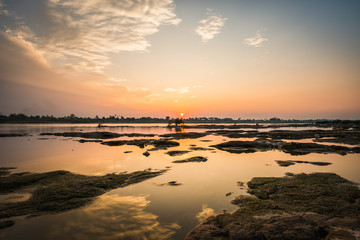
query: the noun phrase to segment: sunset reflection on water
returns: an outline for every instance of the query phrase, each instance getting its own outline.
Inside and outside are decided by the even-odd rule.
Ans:
[[[360,154],[350,154],[343,156],[336,154],[310,154],[302,156],[293,156],[277,150],[244,154],[235,154],[217,150],[192,151],[180,156],[170,156],[164,153],[170,150],[187,150],[194,145],[205,148],[226,141],[233,140],[223,136],[209,135],[196,139],[187,139],[175,140],[181,145],[167,150],[150,151],[150,156],[146,157],[142,154],[153,146],[142,148],[135,146],[106,146],[99,143],[79,143],[77,138],[71,138],[51,136],[38,136],[42,132],[63,132],[72,130],[96,131],[95,125],[85,126],[49,125],[43,126],[18,126],[21,131],[30,132],[32,136],[9,138],[0,138],[0,148],[2,155],[0,165],[4,167],[17,167],[16,172],[46,172],[60,169],[87,175],[103,175],[109,173],[129,172],[147,169],[171,169],[165,174],[134,185],[113,190],[97,198],[91,205],[54,215],[49,215],[28,219],[0,232],[0,236],[5,239],[22,239],[30,234],[38,239],[61,239],[65,236],[69,239],[87,239],[93,236],[97,239],[181,239],[202,220],[214,213],[220,213],[225,209],[231,212],[237,208],[229,202],[233,197],[242,194],[247,194],[245,189],[240,189],[236,182],[248,182],[252,177],[269,176],[283,177],[286,172],[298,173],[325,172],[333,172],[352,181],[360,183],[360,177],[358,173]],[[123,133],[133,132],[161,134],[173,132],[164,125],[150,126],[137,125],[126,127],[113,127],[114,132]],[[288,167],[280,167],[274,160],[298,160],[331,162],[329,166],[316,166],[309,164],[298,164]],[[194,156],[208,157],[208,162],[176,164],[172,162]],[[171,180],[182,184],[177,186],[166,185]],[[180,128],[180,132],[192,132],[192,129]],[[16,126],[11,126],[11,131],[16,131]],[[122,137],[118,139],[134,139],[127,137]],[[2,132],[9,131],[3,127]],[[225,195],[231,191],[230,197]],[[39,231],[42,236],[36,236]]]

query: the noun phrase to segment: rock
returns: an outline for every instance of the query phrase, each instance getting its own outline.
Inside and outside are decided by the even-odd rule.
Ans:
[[[191,132],[187,133],[173,133],[160,135],[160,137],[175,139],[194,139],[198,138],[203,137],[210,134],[211,133],[204,133],[194,132]]]
[[[304,162],[306,163],[318,166],[326,166],[331,164],[333,163],[325,162]]]
[[[358,129],[344,130],[322,130],[316,129],[318,130],[274,130],[266,132],[235,130],[212,130],[206,131],[215,135],[219,135],[231,138],[257,138],[280,139],[296,140],[307,139],[315,139],[312,141],[318,142],[322,142],[337,143],[353,145],[360,145],[360,132]]]
[[[181,145],[177,142],[169,140],[155,139],[137,139],[133,140],[118,140],[102,142],[101,144],[111,146],[133,145],[134,145],[144,149],[145,145],[152,145],[157,148],[161,148],[178,146]]]
[[[181,151],[183,150],[179,151],[181,150],[178,150],[174,151],[169,151],[164,154],[167,154],[171,156],[178,156],[191,152],[189,151]]]
[[[9,175],[11,172],[10,170],[17,169],[13,167],[0,167],[0,177],[3,176]]]
[[[60,133],[42,133],[39,135],[44,135],[46,136],[50,135],[68,137],[76,137],[89,139],[106,139],[117,138],[121,136],[120,134],[109,132],[64,132]]]
[[[45,173],[34,173],[12,174],[0,177],[0,194],[23,192],[33,195],[28,200],[19,202],[5,203],[0,201],[0,219],[22,216],[36,216],[46,214],[51,214],[71,210],[89,204],[98,196],[103,194],[108,191],[116,188],[125,187],[160,175],[168,170],[159,170],[155,171],[147,170],[130,173],[113,174],[109,174],[102,176],[87,176],[59,170]],[[0,226],[5,227],[11,226],[14,222],[2,221]]]
[[[273,149],[275,147],[271,144],[266,142],[254,141],[228,141],[230,142],[226,142],[215,145],[211,145],[210,147],[214,147],[220,150],[226,151],[232,153],[251,153],[259,151],[265,151]]]
[[[132,153],[134,151],[124,151],[125,154]]]
[[[198,151],[209,151],[216,150],[214,148],[210,148],[198,147],[189,147],[189,150]]]
[[[93,140],[81,139],[77,141],[81,142],[79,143],[92,142],[104,142],[101,140]]]
[[[167,185],[172,186],[179,186],[183,184],[176,181],[169,181],[167,184]]]
[[[0,137],[18,137],[29,136],[29,134],[27,133],[0,133]]]
[[[293,165],[295,165],[294,161],[290,160],[275,160],[279,166],[283,167],[287,167]]]
[[[195,156],[197,157],[192,157],[182,160],[177,160],[172,162],[175,163],[181,163],[196,162],[206,162],[207,160],[207,158],[205,157],[199,156]]]
[[[335,143],[345,144],[352,145],[360,145],[360,133],[359,135],[358,131],[356,135],[352,134],[345,134],[338,136],[334,136],[329,138],[315,139],[312,141],[316,142]]]
[[[10,227],[14,225],[15,223],[15,221],[11,220],[3,220],[5,221],[0,221],[0,229],[2,229]]]
[[[183,185],[182,183],[175,181],[170,181],[166,183],[161,183],[157,184],[159,183],[154,183],[155,185],[160,186],[178,186]]]
[[[68,137],[77,137],[91,139],[107,139],[123,137],[153,137],[156,135],[154,134],[142,134],[138,133],[122,134],[115,133],[109,132],[64,132],[62,133],[42,133],[39,135],[50,135]]]
[[[240,208],[232,213],[224,213],[209,218],[198,226],[187,235],[186,239],[231,239],[357,239],[356,235],[360,230],[360,189],[353,183],[335,174],[329,173],[317,173],[313,174],[301,174],[280,178],[273,177],[269,178],[253,178],[248,184],[250,196],[240,195],[231,202]]]
[[[154,147],[147,150],[150,152],[151,151],[167,150],[167,147]]]
[[[286,153],[290,153],[292,155],[305,155],[311,153],[336,153],[341,155],[345,155],[352,152],[352,149],[347,147],[342,146],[330,145],[324,145],[313,143],[305,143],[292,142],[288,143],[284,143],[282,146],[282,150]]]
[[[298,163],[302,163],[314,165],[319,166],[326,166],[332,164],[328,162],[316,162],[304,161],[294,160],[291,162]]]
[[[147,157],[151,154],[147,151],[142,154]]]
[[[276,140],[272,140],[260,138],[253,141],[230,141],[210,146],[225,151],[232,153],[251,153],[259,151],[265,151],[277,149],[289,154],[294,155],[305,155],[311,153],[336,153],[341,155],[345,155],[348,153],[360,153],[360,147],[356,147],[350,148],[342,146],[332,145],[324,145],[313,143],[286,142]]]
[[[253,124],[236,124],[231,125],[227,124],[227,125],[216,124],[196,125],[187,126],[183,126],[183,128],[190,128],[195,129],[193,128],[208,129],[264,129],[268,128],[293,127],[305,127],[314,126],[314,124],[312,123],[301,123],[303,124],[295,123],[290,123],[288,124],[280,124],[282,125],[275,124],[271,125]]]
[[[244,187],[244,182],[238,181],[237,184],[239,187]]]

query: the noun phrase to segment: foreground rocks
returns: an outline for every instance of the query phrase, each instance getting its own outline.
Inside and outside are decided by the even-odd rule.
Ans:
[[[66,171],[56,171],[44,173],[18,173],[12,174],[4,172],[0,178],[0,194],[6,197],[6,194],[19,193],[30,194],[30,198],[26,200],[17,202],[9,201],[4,201],[0,202],[0,228],[9,227],[14,224],[14,217],[21,216],[35,216],[65,211],[80,207],[90,203],[98,196],[112,189],[123,187],[149,179],[163,174],[167,170],[161,170],[155,171],[145,170],[131,173],[115,174],[108,174],[104,176],[88,176],[76,174]],[[8,168],[3,171],[8,171]]]
[[[232,213],[225,213],[210,217],[188,234],[187,239],[358,239],[360,230],[360,190],[355,184],[335,174],[329,173],[316,173],[314,174],[301,174],[280,178],[254,178],[248,183],[249,191],[253,196],[240,196],[234,199],[232,203],[239,206],[238,210]]]

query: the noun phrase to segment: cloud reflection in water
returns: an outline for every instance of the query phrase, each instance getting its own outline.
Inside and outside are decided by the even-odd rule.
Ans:
[[[130,196],[108,195],[103,195],[91,205],[79,211],[74,212],[73,216],[66,221],[63,226],[58,228],[60,231],[55,235],[69,233],[77,229],[78,234],[75,234],[81,239],[139,239],[167,239],[180,227],[177,223],[167,224],[160,224],[157,220],[157,216],[153,214],[144,211],[145,207],[150,203],[145,196]]]
[[[206,205],[202,205],[202,211],[199,212],[196,216],[196,217],[199,221],[200,223],[204,221],[209,217],[213,215],[215,215],[215,213],[214,209],[210,208]]]
[[[54,240],[59,239],[71,239],[75,240],[90,239],[106,240],[121,239],[133,240],[154,239],[169,239],[181,227],[176,223],[161,223],[156,219],[159,217],[144,210],[150,203],[145,196],[122,196],[115,194],[104,194],[97,199],[91,205],[60,214],[50,215],[32,218],[18,224],[11,228],[5,230],[0,236],[6,239],[26,239],[26,236],[32,236],[33,239],[50,239]]]

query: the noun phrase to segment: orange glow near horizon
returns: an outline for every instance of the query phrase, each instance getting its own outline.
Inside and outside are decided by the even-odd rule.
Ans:
[[[113,4],[109,1],[88,1],[84,8],[81,1],[54,1],[48,6],[25,10],[21,4],[10,4],[11,0],[0,0],[0,99],[1,114],[24,113],[28,115],[44,115],[67,116],[71,114],[84,117],[117,115],[127,117],[163,117],[186,118],[201,117],[265,118],[278,117],[283,118],[360,119],[360,78],[358,45],[352,40],[360,38],[357,24],[360,20],[356,4],[344,5],[335,1],[331,3],[334,8],[339,7],[348,17],[334,18],[330,11],[324,11],[321,3],[311,3],[312,8],[302,7],[296,8],[288,4],[280,4],[275,8],[265,8],[251,1],[231,1],[227,4],[209,5],[209,1],[198,1],[194,4],[181,1],[167,0],[155,5],[144,1],[129,0],[134,7],[128,8],[126,3]],[[63,23],[60,31],[54,32],[58,27],[58,19],[71,19]],[[41,18],[34,18],[34,9],[41,14]],[[233,9],[255,13],[244,15]],[[194,14],[186,14],[189,7]],[[146,11],[137,11],[133,9],[149,9]],[[286,20],[279,23],[278,18]],[[251,25],[255,18],[258,22]],[[176,9],[183,14],[178,15]],[[98,24],[100,18],[103,24]]]

